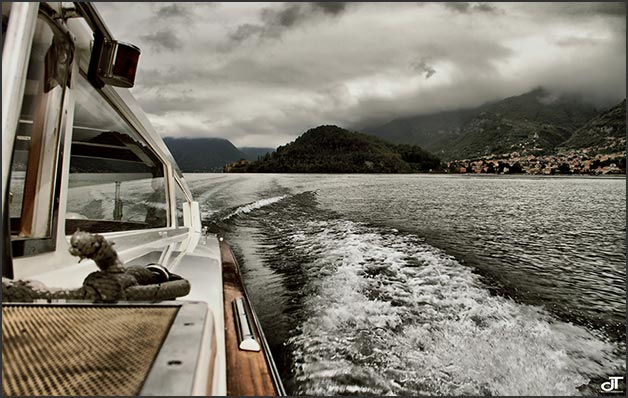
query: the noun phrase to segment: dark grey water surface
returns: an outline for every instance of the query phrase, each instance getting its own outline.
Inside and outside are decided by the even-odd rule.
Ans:
[[[201,206],[207,225],[230,242],[241,264],[243,275],[289,393],[315,395],[347,394],[510,395],[560,395],[599,394],[599,384],[609,376],[625,374],[626,307],[625,283],[626,186],[623,178],[554,178],[397,175],[250,175],[192,174],[185,176]]]

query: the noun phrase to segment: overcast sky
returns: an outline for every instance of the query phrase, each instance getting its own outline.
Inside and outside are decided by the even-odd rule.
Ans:
[[[414,3],[96,3],[116,39],[138,45],[142,51],[136,84],[132,91],[162,136],[217,137],[227,138],[237,146],[275,147],[289,142],[308,129],[323,124],[334,124],[349,128],[382,123],[396,117],[479,105],[484,102],[523,93],[540,86],[559,92],[576,92],[599,104],[611,104],[626,97],[626,3]]]

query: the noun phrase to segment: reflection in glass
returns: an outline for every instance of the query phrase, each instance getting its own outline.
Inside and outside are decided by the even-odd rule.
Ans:
[[[164,227],[168,225],[168,215],[163,164],[131,127],[123,120],[94,88],[82,76],[78,79],[77,96],[71,153],[68,204],[66,218],[66,233],[71,234],[78,228],[92,232],[99,232]]]

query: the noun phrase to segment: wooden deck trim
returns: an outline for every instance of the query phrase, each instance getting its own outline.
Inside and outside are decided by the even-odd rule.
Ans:
[[[233,300],[238,297],[246,297],[237,264],[229,247],[226,242],[220,241],[222,265],[225,329],[225,340],[227,371],[227,396],[274,396],[278,395],[264,350],[257,352],[239,350],[236,327],[232,305]],[[261,340],[258,329],[253,325],[256,338]],[[247,298],[246,301],[247,309],[252,312]]]

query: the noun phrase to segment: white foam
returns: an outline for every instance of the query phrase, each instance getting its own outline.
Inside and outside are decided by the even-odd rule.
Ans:
[[[240,214],[245,214],[258,209],[271,205],[280,201],[287,197],[287,195],[283,195],[281,196],[273,197],[259,200],[249,204],[244,205],[239,207],[234,211],[220,220],[224,221],[231,218]]]
[[[604,376],[614,369],[621,369],[623,360],[612,355],[613,345],[598,338],[586,329],[555,320],[541,308],[516,303],[509,299],[492,295],[481,287],[476,275],[453,258],[411,236],[392,235],[350,221],[333,220],[311,222],[288,239],[314,261],[302,267],[307,274],[307,294],[303,301],[305,315],[298,332],[288,343],[294,355],[295,378],[299,381],[298,394],[317,395],[345,392],[367,392],[359,388],[367,385],[369,394],[486,395],[580,395],[578,387],[587,384],[591,376]]]

